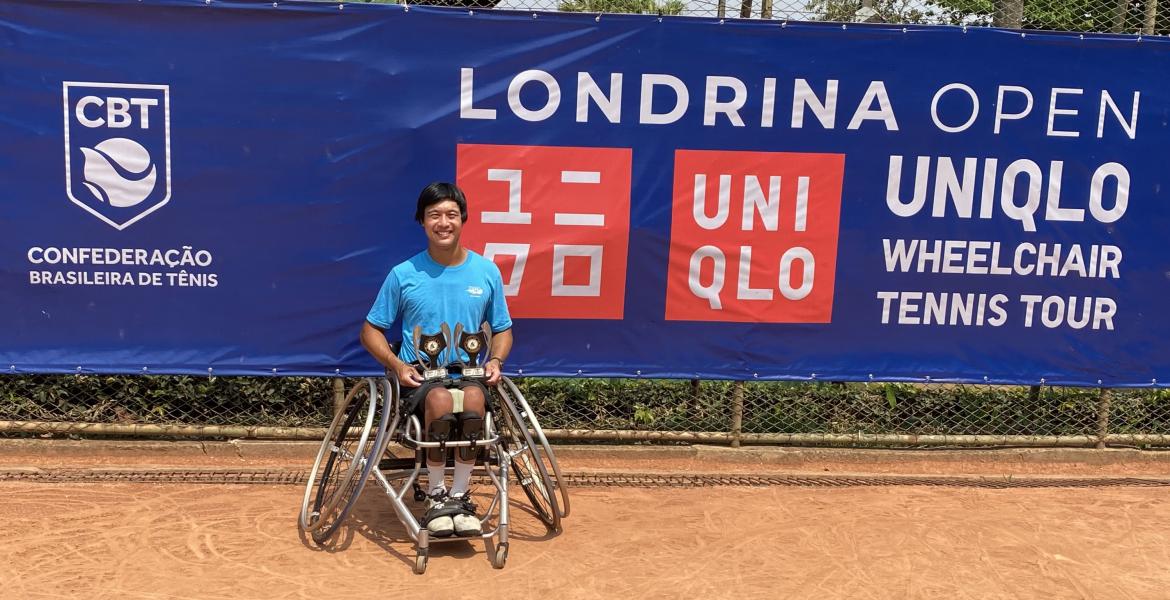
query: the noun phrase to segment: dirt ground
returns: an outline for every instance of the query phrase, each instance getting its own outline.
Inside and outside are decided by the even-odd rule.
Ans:
[[[892,450],[772,447],[746,447],[738,449],[716,446],[562,446],[556,449],[562,469],[578,472],[637,472],[760,474],[861,474],[1010,476],[1139,477],[1170,478],[1170,451],[1158,450],[1053,448]],[[311,465],[320,442],[161,442],[0,439],[0,468],[208,468],[285,468],[306,469]]]
[[[507,567],[493,571],[480,543],[436,546],[425,576],[411,575],[409,562],[414,554],[400,525],[379,497],[366,495],[337,547],[321,551],[299,539],[294,519],[300,491],[292,486],[224,486],[117,484],[60,485],[11,483],[3,485],[0,538],[0,595],[6,598],[430,598],[435,597],[674,598],[1165,598],[1170,580],[1170,519],[1163,489],[1013,490],[906,488],[803,489],[799,488],[581,489],[574,494],[574,511],[562,534],[550,537],[531,514],[515,514],[513,547]]]
[[[514,503],[512,548],[506,569],[492,570],[481,542],[435,545],[426,575],[412,575],[413,547],[385,500],[370,486],[335,545],[322,550],[298,535],[296,520],[303,488],[290,485],[245,485],[106,483],[64,484],[11,481],[0,483],[0,598],[186,598],[209,599],[348,598],[862,598],[1009,598],[1164,599],[1170,596],[1170,487],[991,489],[964,487],[813,487],[579,488],[572,491],[572,512],[560,534],[550,535],[519,499]],[[561,461],[576,471],[644,468],[660,472],[753,468],[785,473],[792,465],[731,454],[710,462],[697,457],[579,458]],[[128,454],[91,453],[89,457],[0,448],[0,467],[129,466]],[[1003,471],[974,457],[967,462],[918,461],[935,472]],[[895,472],[889,461],[840,454],[835,468]],[[1067,465],[1075,475],[1125,476],[1127,469],[1084,460]],[[1165,474],[1164,460],[1137,469]],[[1049,466],[1021,470],[1042,475],[1064,470]],[[192,462],[191,456],[150,462]],[[232,461],[203,459],[213,466]]]

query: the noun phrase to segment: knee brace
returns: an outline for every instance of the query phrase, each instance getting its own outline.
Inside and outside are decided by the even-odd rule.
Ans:
[[[456,388],[449,388],[447,391],[451,394],[452,400],[452,412],[457,415],[464,411],[464,393],[462,389]]]
[[[453,439],[457,433],[459,422],[458,418],[452,413],[448,413],[433,420],[428,427],[427,437],[427,441],[440,443],[439,448],[432,448],[428,450],[428,459],[431,463],[446,462],[445,444]]]
[[[472,411],[463,411],[455,415],[458,419],[460,427],[460,439],[464,441],[471,441],[471,447],[459,447],[459,456],[462,462],[473,461],[477,457],[479,450],[475,443],[484,438],[483,437],[484,422],[483,417]]]

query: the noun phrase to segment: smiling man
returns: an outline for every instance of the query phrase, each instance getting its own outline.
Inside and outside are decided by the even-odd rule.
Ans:
[[[432,432],[465,425],[484,416],[487,390],[479,381],[457,379],[453,381],[425,381],[412,363],[417,359],[411,343],[403,343],[397,356],[392,352],[384,333],[400,317],[402,340],[411,340],[416,324],[426,334],[438,333],[442,322],[453,328],[460,322],[466,331],[478,331],[485,320],[494,332],[485,366],[485,382],[492,386],[500,380],[502,366],[512,346],[511,321],[504,296],[501,273],[494,263],[460,244],[461,231],[468,217],[466,197],[455,184],[436,182],[424,188],[418,199],[415,217],[427,236],[428,248],[394,267],[387,276],[362,328],[360,340],[369,353],[389,370],[397,374],[401,386],[403,414],[410,415],[422,405],[425,431]],[[444,479],[446,456],[436,449],[427,454],[428,487],[427,512],[423,521],[429,532],[438,537],[479,535],[482,529],[468,491],[474,459],[456,454],[452,486],[448,492]],[[461,399],[462,410],[455,409]],[[448,416],[458,412],[459,418]]]

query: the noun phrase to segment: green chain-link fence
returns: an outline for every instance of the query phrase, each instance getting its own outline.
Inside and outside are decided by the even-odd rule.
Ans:
[[[546,429],[559,439],[711,441],[725,443],[821,443],[867,445],[1163,445],[1163,436],[1170,440],[1170,389],[1097,389],[929,384],[744,382],[670,380],[525,378],[518,382]],[[0,435],[71,434],[157,435],[315,438],[328,424],[337,398],[356,379],[65,375],[0,375]]]
[[[455,0],[431,0],[416,4],[519,10],[600,13],[633,13],[725,18],[745,18],[798,21],[862,22],[891,24],[993,26],[1021,29],[1149,35],[1165,35],[1170,33],[1170,16],[1165,5],[1159,6],[1158,0]]]

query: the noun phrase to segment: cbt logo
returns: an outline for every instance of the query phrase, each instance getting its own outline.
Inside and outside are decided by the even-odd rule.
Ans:
[[[170,173],[169,86],[133,84],[78,82],[63,82],[66,190],[71,201],[120,231],[166,204],[170,197]]]

